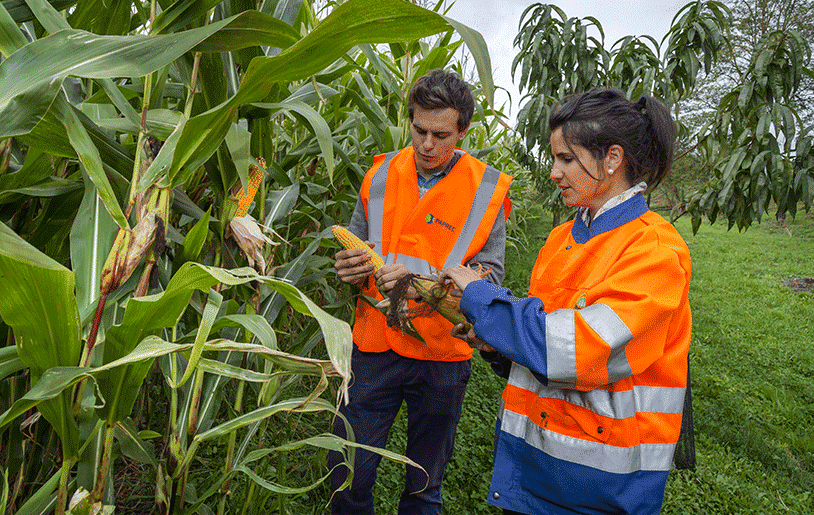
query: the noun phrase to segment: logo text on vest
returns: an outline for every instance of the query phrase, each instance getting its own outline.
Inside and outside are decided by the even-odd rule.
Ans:
[[[427,214],[425,220],[427,224],[432,224],[434,223],[439,225],[450,232],[455,232],[455,227],[450,225],[431,214]]]

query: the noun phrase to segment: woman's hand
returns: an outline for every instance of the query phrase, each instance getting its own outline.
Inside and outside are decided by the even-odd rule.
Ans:
[[[467,332],[465,324],[456,324],[451,331],[451,335],[456,338],[463,340],[471,347],[486,352],[495,352],[496,350],[478,337],[470,326]]]
[[[480,280],[481,276],[476,271],[464,266],[446,268],[439,273],[439,280],[443,282],[446,281],[451,281],[455,285],[457,289],[463,292],[468,284],[473,281]]]

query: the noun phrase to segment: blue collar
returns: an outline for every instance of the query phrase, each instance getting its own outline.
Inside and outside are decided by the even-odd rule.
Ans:
[[[605,232],[615,229],[639,217],[648,211],[649,208],[642,194],[638,194],[619,205],[614,207],[603,213],[592,222],[590,228],[586,226],[581,217],[577,216],[572,227],[572,235],[576,243],[582,244],[586,243],[593,237]]]

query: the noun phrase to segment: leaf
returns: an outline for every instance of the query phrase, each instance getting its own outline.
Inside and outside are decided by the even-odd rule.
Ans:
[[[196,368],[197,363],[200,359],[202,354],[204,345],[220,309],[223,298],[217,291],[210,289],[201,319],[199,324],[195,341],[187,366],[182,378],[174,385],[170,380],[170,386],[175,389],[180,388],[192,375]]]
[[[0,222],[0,288],[4,293],[0,297],[0,313],[5,323],[14,329],[21,359],[32,369],[34,378],[38,378],[41,373],[54,366],[78,364],[80,351],[78,311],[74,299],[74,276],[72,272],[36,249]]]
[[[20,48],[27,44],[28,41],[18,27],[16,22],[6,9],[3,4],[0,4],[0,53],[2,53],[3,57],[7,57]],[[6,503],[0,503],[0,506],[4,506]]]
[[[257,11],[245,11],[235,18],[232,22],[197,46],[193,50],[205,52],[229,52],[253,46],[264,46],[285,49],[297,42],[302,36],[288,24],[276,18]]]
[[[492,75],[492,67],[487,45],[482,35],[477,31],[451,18],[444,16],[444,19],[459,33],[466,44],[475,62],[483,93],[488,101],[490,106],[494,107],[494,85]]]
[[[0,315],[6,324],[14,330],[19,358],[31,369],[32,384],[36,384],[44,372],[52,367],[77,364],[80,358],[79,317],[74,297],[74,277],[72,272],[36,249],[0,222],[0,292]],[[63,444],[63,458],[73,457],[78,449],[79,429],[71,413],[71,398],[68,392],[45,403],[38,408],[58,434]]]
[[[269,109],[273,112],[281,111],[291,111],[296,113],[303,117],[316,136],[328,172],[329,180],[332,180],[332,176],[335,165],[334,160],[333,146],[334,144],[329,126],[325,120],[318,112],[308,105],[298,101],[288,101],[281,103],[255,103],[250,105],[262,108]]]
[[[280,190],[273,190],[269,192],[266,202],[266,217],[264,225],[265,228],[271,230],[274,223],[281,220],[289,214],[296,204],[299,197],[299,183],[295,183]]]
[[[96,368],[78,367],[52,367],[44,372],[37,383],[0,416],[0,429],[28,410],[39,406],[43,403],[64,393],[66,389],[87,378],[92,378],[111,370],[132,364],[146,361],[150,362],[154,359],[161,356],[190,349],[193,344],[181,345],[167,342],[153,336],[144,339],[131,353],[124,357]],[[115,393],[97,389],[101,397]]]
[[[94,184],[84,173],[85,193],[78,212],[70,231],[70,239],[71,261],[76,277],[76,301],[80,313],[85,311],[88,307],[96,304],[100,294],[100,284],[101,272],[116,235],[117,226],[104,207]]]
[[[168,138],[163,144],[158,154],[150,164],[138,182],[136,192],[143,192],[149,187],[157,182],[159,177],[167,173],[170,166],[180,137],[187,120],[183,115],[181,115],[173,131]],[[179,184],[172,184],[173,188]]]
[[[107,330],[104,346],[104,363],[109,364],[130,355],[137,344],[158,330],[175,325],[188,304],[194,290],[205,291],[219,282],[227,286],[245,284],[251,281],[259,281],[282,294],[297,311],[316,318],[323,332],[331,361],[342,377],[345,385],[350,378],[349,360],[352,347],[352,338],[348,324],[326,313],[292,285],[277,279],[257,274],[253,269],[245,268],[230,270],[208,267],[195,263],[185,263],[172,278],[163,293],[137,298],[132,298],[128,301],[122,323]],[[122,420],[130,414],[138,389],[150,366],[150,362],[128,361],[122,369],[116,370],[104,369],[97,378],[101,391],[106,393],[106,404],[97,410],[100,416],[111,424]],[[262,347],[269,356],[275,356],[272,350]],[[223,348],[217,350],[233,350]]]
[[[224,316],[222,320],[227,321],[240,326],[248,331],[261,342],[263,346],[273,350],[278,350],[276,334],[266,319],[259,315],[253,314],[236,314]]]
[[[121,324],[108,328],[105,335],[103,360],[105,364],[124,358],[143,340],[161,329],[174,326],[188,305],[194,290],[207,291],[218,281],[191,263],[185,263],[171,279],[165,291],[159,294],[129,299],[125,311]],[[98,376],[99,387],[107,396],[105,406],[96,410],[100,417],[112,425],[122,420],[129,415],[140,385],[149,369],[150,363],[133,362],[128,364],[120,370],[106,370]]]
[[[232,124],[228,132],[225,140],[236,169],[242,186],[244,190],[248,188],[248,174],[251,158],[249,149],[251,140],[251,133],[245,129],[236,124]],[[223,183],[224,191],[233,185]],[[226,179],[226,174],[223,174],[223,178]]]
[[[60,89],[62,83],[68,75],[98,79],[104,79],[116,77],[144,76],[170,63],[227,24],[231,20],[223,20],[201,28],[170,35],[101,36],[78,30],[67,29],[34,41],[20,49],[0,64],[0,119],[4,120],[0,137],[17,136],[29,133],[45,115]]]
[[[271,57],[258,57],[252,60],[236,94],[226,102],[189,120],[179,143],[180,152],[176,152],[170,175],[174,176],[184,167],[195,169],[206,161],[216,150],[225,136],[241,104],[260,101],[267,96],[274,84],[294,81],[309,77],[324,69],[351,48],[358,44],[413,40],[445,30],[450,26],[440,15],[400,0],[348,0],[337,7],[307,35],[278,55]]]
[[[115,437],[119,444],[123,455],[142,463],[149,464],[155,467],[157,463],[154,457],[154,447],[152,443],[144,440],[135,427],[133,420],[130,417],[117,424],[114,430]]]
[[[0,381],[11,375],[21,370],[23,370],[27,367],[17,355],[16,346],[7,346],[9,347],[0,348]]]
[[[187,26],[190,22],[208,14],[208,11],[220,3],[219,0],[176,0],[165,10],[156,16],[151,28],[153,32],[158,34],[174,32],[178,31]]]
[[[61,117],[69,140],[72,146],[77,153],[89,176],[96,186],[100,197],[106,209],[116,223],[123,229],[129,229],[129,225],[122,211],[115,194],[104,170],[100,154],[83,125],[75,113],[75,108],[64,99],[59,96],[54,103],[54,107]]]
[[[209,229],[208,228],[212,206],[210,206],[206,212],[185,235],[183,242],[183,249],[180,257],[182,262],[191,261],[197,261],[206,242]]]

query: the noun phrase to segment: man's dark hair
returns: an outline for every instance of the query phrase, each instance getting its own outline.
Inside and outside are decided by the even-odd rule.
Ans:
[[[415,105],[427,110],[452,108],[458,111],[458,121],[457,126],[459,131],[463,131],[469,127],[474,111],[474,99],[467,83],[455,73],[446,71],[442,69],[435,69],[416,80],[409,92],[408,110],[410,119],[412,122]]]

